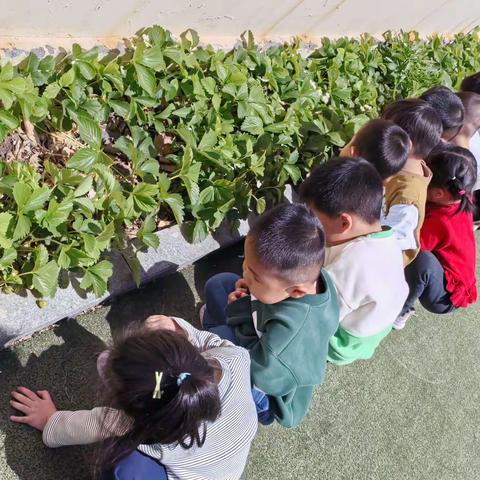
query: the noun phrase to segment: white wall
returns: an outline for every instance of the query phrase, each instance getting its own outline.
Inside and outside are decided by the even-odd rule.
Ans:
[[[177,34],[188,28],[197,29],[203,41],[228,46],[235,42],[241,32],[248,29],[252,30],[259,41],[288,39],[295,34],[317,43],[322,36],[356,35],[366,31],[378,36],[387,29],[418,30],[423,36],[437,32],[450,33],[469,30],[480,22],[480,0],[235,0],[0,0],[0,47],[30,48],[41,45],[67,46],[77,40],[86,46],[95,43],[101,43],[112,47],[123,37],[132,35],[139,28],[157,23]]]

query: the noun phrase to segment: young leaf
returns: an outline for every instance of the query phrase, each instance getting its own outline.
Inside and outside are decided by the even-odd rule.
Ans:
[[[13,196],[17,205],[18,211],[22,211],[28,200],[32,192],[29,186],[24,183],[18,183],[14,184],[13,191]]]
[[[0,110],[0,122],[12,130],[17,128],[21,124],[20,123],[19,119],[12,114],[6,111],[2,110]]]
[[[72,68],[69,70],[60,77],[59,82],[60,86],[62,87],[66,87],[71,86],[75,79],[75,72],[74,68]]]
[[[144,66],[139,64],[135,64],[135,71],[136,69],[138,83],[149,95],[154,96],[156,92],[157,86],[155,76],[152,70]]]
[[[24,212],[36,211],[37,209],[42,208],[45,202],[49,199],[50,195],[50,190],[46,186],[35,189],[28,198],[23,208]]]
[[[77,65],[81,75],[87,80],[89,81],[94,79],[96,75],[96,71],[95,69],[89,62],[78,60],[76,64]]]
[[[78,126],[80,135],[83,140],[94,149],[99,149],[101,145],[102,133],[99,125],[92,118],[82,115],[78,115],[76,118],[76,122]]]
[[[287,172],[289,176],[295,184],[301,179],[301,172],[298,166],[291,164],[283,164],[283,169]]]
[[[105,226],[105,227],[102,231],[96,238],[96,246],[102,251],[106,249],[109,245],[111,241],[115,234],[115,227],[114,222],[112,222]]]
[[[213,95],[215,94],[215,89],[216,83],[213,77],[207,77],[201,79],[201,84],[202,82],[203,87],[208,94]]]
[[[84,289],[89,289],[93,290],[95,294],[98,298],[104,295],[107,289],[107,283],[108,279],[112,276],[113,272],[113,265],[108,260],[103,260],[95,265],[88,267],[85,272],[84,276],[79,286]]]
[[[259,215],[263,214],[265,211],[266,206],[266,202],[264,197],[263,197],[256,199],[256,210]]]
[[[4,249],[4,251],[2,256],[0,259],[0,269],[8,267],[10,267],[17,257],[17,251],[15,248],[11,247]]]
[[[148,247],[155,249],[155,250],[159,248],[160,244],[160,240],[158,236],[154,233],[145,233],[140,236],[139,234],[139,236],[140,240]]]
[[[31,226],[32,224],[30,218],[25,215],[21,214],[19,214],[16,225],[13,235],[13,240],[17,240],[22,239],[30,233]]]
[[[68,200],[63,200],[60,204],[54,199],[50,200],[48,208],[46,212],[41,212],[41,218],[40,222],[42,226],[51,232],[52,234],[56,235],[58,234],[57,227],[65,223],[69,216],[71,212],[73,207],[73,203]]]
[[[57,83],[50,83],[45,89],[43,95],[46,98],[51,99],[55,99],[60,91],[61,90],[61,86]]]
[[[144,51],[139,62],[146,67],[151,68],[156,71],[163,71],[166,67],[162,52],[163,50],[161,46],[154,46],[156,47],[149,48]]]
[[[129,112],[130,104],[125,101],[112,99],[108,102],[110,106],[111,106],[115,113],[121,117],[125,118],[127,117]]]
[[[89,192],[92,188],[93,184],[93,179],[91,176],[87,176],[82,182],[75,190],[74,193],[74,197],[80,197],[84,195]]]
[[[213,148],[216,144],[217,140],[217,136],[215,132],[216,131],[210,130],[209,131],[205,133],[200,142],[198,146],[199,151],[200,150],[204,150]]]
[[[35,248],[34,255],[35,260],[34,265],[34,270],[37,270],[48,263],[49,255],[47,250],[45,246],[43,245],[39,245],[39,246]]]
[[[85,172],[85,173],[89,173],[92,169],[97,159],[97,152],[89,148],[84,148],[77,151],[67,162],[67,167]]]
[[[56,290],[58,281],[58,277],[60,269],[54,260],[52,260],[37,270],[32,272],[32,284],[33,288],[39,292],[43,296],[53,296]]]
[[[157,194],[157,188],[155,185],[143,183],[140,183],[134,187],[131,196],[133,200],[136,211],[151,212],[157,207],[158,203],[156,198]]]
[[[13,219],[13,215],[7,212],[2,212],[4,213],[0,213],[0,247],[6,249],[12,247],[12,239],[7,237],[7,233],[10,227],[10,223]]]
[[[182,224],[184,217],[184,205],[183,200],[180,194],[171,194],[163,200],[168,204],[171,209],[177,223],[178,225]]]
[[[254,116],[247,116],[243,122],[241,126],[241,130],[244,131],[248,132],[254,135],[261,135],[263,132],[263,123],[260,117]]]
[[[202,241],[207,237],[208,233],[208,228],[206,224],[203,220],[197,220],[194,222],[189,222],[185,225],[185,229],[188,239],[193,243],[198,243]]]

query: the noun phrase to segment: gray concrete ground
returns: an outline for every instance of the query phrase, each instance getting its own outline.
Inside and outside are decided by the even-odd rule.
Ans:
[[[479,307],[475,306],[447,317],[434,316],[421,311],[402,332],[393,332],[380,347],[374,359],[344,367],[329,366],[326,384],[317,390],[309,416],[301,426],[293,430],[285,430],[278,426],[260,428],[244,477],[248,480],[258,479],[401,480],[475,480],[480,477],[480,372],[478,361],[480,352]],[[181,272],[162,279],[82,316],[64,322],[59,326],[0,353],[0,446],[4,441],[4,449],[0,450],[0,480],[88,479],[93,447],[77,447],[49,450],[42,446],[40,435],[25,427],[9,423],[8,392],[17,385],[49,389],[61,409],[89,408],[94,405],[96,382],[95,357],[111,339],[111,334],[129,322],[142,320],[151,313],[164,313],[183,317],[195,323],[204,282],[209,276],[220,271],[241,269],[241,245],[203,260]]]

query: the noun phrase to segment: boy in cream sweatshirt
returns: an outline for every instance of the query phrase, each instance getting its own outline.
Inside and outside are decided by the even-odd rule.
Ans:
[[[324,225],[327,246],[324,266],[335,284],[340,308],[340,326],[329,342],[328,361],[338,364],[347,364],[357,360],[371,358],[380,342],[389,334],[408,294],[408,286],[405,280],[401,248],[388,227],[382,227],[380,223],[383,193],[382,180],[373,166],[363,159],[340,157],[331,160],[314,169],[302,186],[300,192],[301,197],[315,213]]]

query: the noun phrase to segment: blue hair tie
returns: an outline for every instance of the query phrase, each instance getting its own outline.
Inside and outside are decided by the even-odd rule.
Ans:
[[[183,382],[184,382],[187,377],[191,376],[191,373],[187,372],[182,372],[184,373],[180,373],[177,378],[177,386],[181,386]]]

